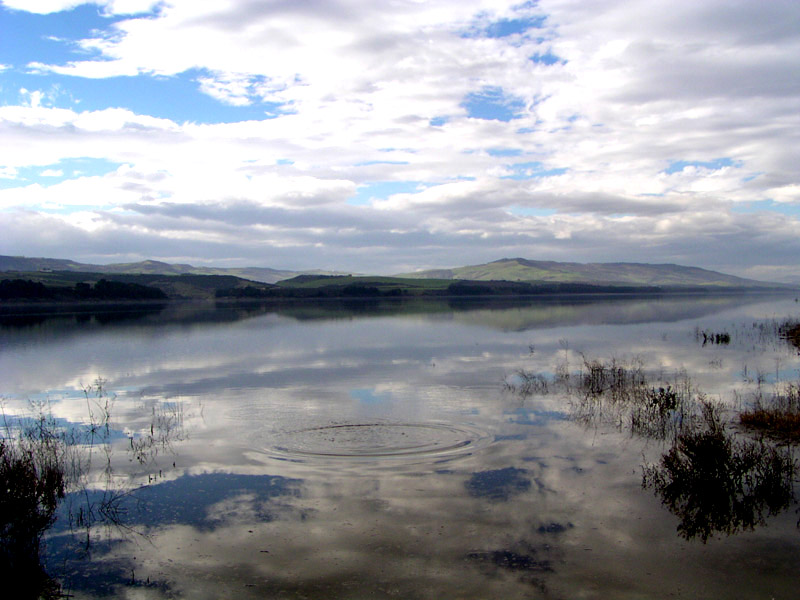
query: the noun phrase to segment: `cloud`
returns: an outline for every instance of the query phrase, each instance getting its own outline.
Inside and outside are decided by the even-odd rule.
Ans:
[[[324,258],[340,268],[388,272],[404,266],[446,266],[491,260],[510,254],[552,259],[681,261],[736,272],[786,263],[780,242],[793,249],[798,220],[787,208],[798,205],[800,38],[797,27],[800,9],[790,3],[708,2],[701,5],[661,1],[632,3],[610,0],[588,4],[552,0],[524,4],[483,0],[383,3],[352,0],[287,2],[241,0],[224,4],[175,0],[171,2],[95,2],[108,21],[59,60],[37,60],[28,65],[25,103],[0,105],[0,162],[4,168],[0,202],[6,213],[61,220],[65,232],[122,233],[143,243],[130,254],[143,257],[157,250],[209,262],[216,257],[290,268]],[[147,105],[85,108],[89,92],[78,83],[105,78],[137,88],[137,82],[155,80],[182,95],[163,94]],[[79,158],[108,161],[116,170],[87,177],[67,172],[62,182],[13,179],[33,166],[54,171],[65,161]],[[181,105],[201,105],[200,99],[242,112],[242,119],[181,120]],[[6,0],[6,9],[56,13],[78,5],[74,2],[40,3],[33,9]],[[92,256],[111,259],[118,251],[97,243]],[[765,209],[756,216],[738,211],[755,203]],[[279,250],[267,256],[261,251],[270,244]],[[158,108],[171,103],[170,119]],[[77,221],[79,210],[95,215]]]

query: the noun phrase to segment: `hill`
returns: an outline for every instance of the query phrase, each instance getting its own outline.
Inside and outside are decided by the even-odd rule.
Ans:
[[[522,258],[504,258],[490,263],[446,269],[438,269],[399,274],[396,278],[410,279],[492,281],[633,286],[736,288],[797,288],[797,285],[764,282],[742,278],[696,267],[668,264],[624,263],[580,263],[530,260]],[[122,275],[197,275],[232,276],[256,282],[273,284],[302,276],[342,276],[346,273],[315,270],[295,271],[256,267],[227,268],[217,267],[198,267],[187,264],[173,264],[152,260],[104,265],[85,264],[63,259],[0,256],[0,272],[74,272]],[[315,287],[325,284],[324,279],[313,278]],[[301,280],[292,283],[296,286],[301,285]]]
[[[418,272],[393,277],[321,274],[317,271],[301,273],[262,268],[198,268],[185,264],[172,264],[156,261],[107,265],[86,265],[69,260],[0,256],[0,279],[9,281],[5,296],[22,298],[87,299],[113,293],[134,299],[154,292],[135,288],[140,285],[159,290],[169,299],[208,299],[335,298],[506,296],[613,293],[617,294],[796,290],[798,286],[754,281],[699,268],[670,264],[612,263],[573,263],[529,260],[521,258],[503,259],[486,264]],[[105,282],[96,293],[93,287],[103,280],[116,283],[113,292]]]
[[[623,263],[581,263],[529,260],[521,258],[505,258],[490,263],[447,269],[439,269],[401,274],[397,276],[418,279],[439,279],[485,281],[511,281],[557,283],[575,283],[599,285],[690,287],[731,288],[779,288],[788,286],[742,278],[700,268],[669,264]]]
[[[58,301],[122,299],[138,300],[179,299],[206,300],[214,299],[222,289],[228,292],[239,289],[247,289],[251,295],[255,290],[262,294],[275,285],[256,282],[229,275],[203,275],[124,274],[45,270],[32,272],[17,271],[0,273],[0,300],[49,300]]]
[[[198,267],[187,264],[173,264],[151,260],[132,263],[121,263],[104,265],[86,264],[64,259],[36,258],[9,256],[0,256],[0,272],[25,272],[58,271],[128,275],[134,274],[181,275],[215,275],[232,276],[264,283],[272,283],[297,276],[301,272],[256,267],[234,268]],[[316,270],[309,273],[318,273]]]

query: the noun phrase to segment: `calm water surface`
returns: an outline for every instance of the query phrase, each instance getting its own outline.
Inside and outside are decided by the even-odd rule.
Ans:
[[[794,348],[764,336],[752,325],[800,315],[793,298],[749,297],[443,303],[439,302],[298,304],[278,307],[218,307],[198,305],[74,314],[0,315],[0,391],[6,416],[31,413],[32,405],[46,403],[60,422],[86,425],[109,413],[104,451],[96,451],[84,491],[67,498],[46,543],[46,570],[77,598],[700,598],[796,598],[800,568],[800,533],[795,502],[750,530],[714,534],[706,541],[678,535],[679,520],[652,491],[642,488],[642,465],[656,463],[668,448],[664,442],[635,435],[605,419],[575,420],[575,400],[563,389],[524,395],[507,388],[521,368],[548,379],[581,369],[592,358],[641,364],[655,386],[690,380],[694,389],[731,408],[740,407],[754,390],[800,379],[800,361]],[[99,515],[88,531],[68,512],[111,493],[119,499],[113,525]],[[731,343],[702,345],[701,331],[729,332]]]

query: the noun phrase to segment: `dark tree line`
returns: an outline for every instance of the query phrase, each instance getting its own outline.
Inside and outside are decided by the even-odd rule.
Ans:
[[[162,300],[167,299],[167,295],[160,289],[134,283],[127,283],[102,279],[93,284],[78,282],[74,287],[62,286],[48,286],[40,282],[20,279],[5,279],[0,282],[0,300],[151,300]]]
[[[519,296],[532,296],[548,294],[565,294],[620,293],[626,294],[645,293],[660,293],[662,288],[652,287],[617,286],[576,283],[541,283],[498,281],[474,281],[463,280],[454,282],[443,289],[418,289],[398,287],[381,288],[367,283],[353,283],[345,285],[332,284],[315,287],[272,286],[268,287],[245,286],[220,289],[216,291],[216,298],[370,298],[422,296],[427,297]]]

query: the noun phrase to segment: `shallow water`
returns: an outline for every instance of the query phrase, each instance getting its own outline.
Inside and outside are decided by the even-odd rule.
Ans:
[[[642,465],[656,463],[667,449],[667,443],[634,434],[605,417],[576,419],[575,400],[563,389],[525,395],[508,388],[520,368],[551,381],[560,373],[579,371],[591,358],[641,364],[654,386],[690,381],[693,389],[733,409],[744,404],[756,388],[800,379],[797,350],[761,332],[758,325],[800,314],[792,297],[747,296],[482,302],[299,303],[291,306],[212,307],[188,304],[157,311],[139,310],[27,315],[0,314],[0,375],[5,415],[31,414],[31,403],[44,403],[61,422],[90,424],[103,407],[110,415],[108,434],[83,494],[68,497],[46,542],[45,567],[74,597],[189,598],[795,598],[800,567],[800,535],[796,502],[764,520],[766,524],[732,534],[717,531],[707,542],[678,535],[680,521],[642,481]],[[89,529],[69,524],[71,511],[110,492],[120,494],[115,525],[99,517]],[[703,344],[702,331],[731,333],[730,344]]]

